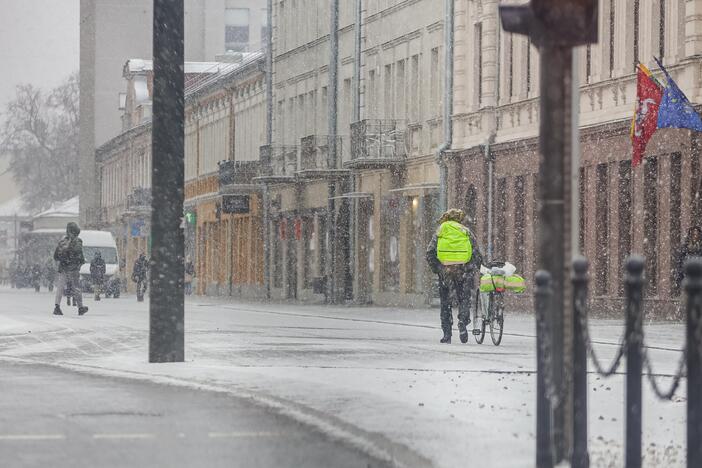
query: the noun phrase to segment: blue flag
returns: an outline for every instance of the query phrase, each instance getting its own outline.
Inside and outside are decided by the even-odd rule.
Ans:
[[[702,132],[702,119],[683,92],[678,86],[657,58],[654,57],[660,68],[666,76],[668,85],[665,89],[659,108],[657,126],[659,128],[684,128],[697,131]]]

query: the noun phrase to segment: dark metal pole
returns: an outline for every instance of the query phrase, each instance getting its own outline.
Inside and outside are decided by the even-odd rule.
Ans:
[[[553,457],[551,439],[551,404],[547,394],[546,373],[546,367],[550,365],[545,351],[547,342],[550,338],[543,331],[548,331],[546,314],[552,300],[553,292],[551,286],[551,275],[546,271],[541,270],[536,273],[535,305],[537,341],[537,368],[536,437],[536,464],[537,468],[553,468]]]
[[[625,467],[630,468],[640,468],[642,461],[642,376],[643,361],[642,350],[643,343],[642,328],[643,300],[643,273],[645,262],[641,256],[631,256],[626,263],[626,277],[625,281],[626,289],[626,355],[627,363],[626,386],[626,412]]]
[[[539,187],[540,191],[539,218],[539,262],[540,268],[551,273],[553,281],[553,296],[548,313],[552,334],[552,373],[555,384],[562,388],[564,396],[554,408],[554,430],[555,458],[558,463],[566,457],[566,413],[569,402],[567,384],[564,377],[566,349],[564,340],[566,311],[570,309],[570,286],[566,281],[570,268],[570,259],[566,260],[566,253],[570,255],[570,224],[566,211],[570,208],[570,124],[572,60],[572,48],[567,46],[556,46],[546,43],[540,47],[541,66],[540,139]]]
[[[152,239],[150,289],[150,317],[149,362],[184,362],[184,293],[183,289],[184,271],[184,235],[181,227],[183,215],[184,189],[184,11],[183,0],[154,0],[153,29],[154,76],[153,83],[152,166]]]
[[[572,468],[585,468],[589,467],[587,413],[587,351],[583,332],[584,320],[587,313],[588,263],[584,257],[580,257],[573,261],[573,296],[574,300],[573,317],[573,440]]]
[[[695,468],[702,466],[702,399],[699,394],[699,390],[702,386],[702,372],[700,350],[702,346],[700,333],[702,316],[702,259],[698,258],[688,262],[685,266],[686,279],[685,288],[688,296],[687,309],[687,374],[688,378],[687,389],[688,394],[687,411],[687,468]]]

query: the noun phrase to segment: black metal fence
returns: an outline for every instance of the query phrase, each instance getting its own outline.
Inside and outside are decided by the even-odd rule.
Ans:
[[[565,374],[564,380],[572,385],[573,413],[571,467],[576,468],[589,467],[587,412],[587,378],[588,356],[597,373],[606,378],[615,374],[624,360],[626,360],[625,393],[625,467],[640,468],[642,463],[642,385],[644,375],[656,396],[662,400],[671,400],[679,388],[682,379],[687,375],[687,467],[702,467],[702,396],[697,394],[702,384],[702,258],[692,259],[685,264],[686,326],[686,338],[674,376],[668,389],[662,389],[658,381],[646,346],[643,326],[644,310],[644,258],[632,255],[627,261],[625,278],[626,304],[625,329],[613,361],[607,366],[602,364],[593,346],[589,330],[587,301],[588,289],[588,261],[582,257],[573,261],[573,352],[572,375]],[[540,270],[536,276],[535,302],[537,330],[537,444],[536,460],[538,468],[551,468],[554,464],[554,450],[552,428],[553,409],[566,397],[564,389],[571,386],[556,383],[552,375],[551,359],[553,354],[551,339],[550,318],[545,315],[553,295],[550,273]]]

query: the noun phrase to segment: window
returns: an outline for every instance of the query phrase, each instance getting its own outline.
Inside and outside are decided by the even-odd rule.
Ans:
[[[369,73],[368,97],[368,102],[369,118],[377,118],[377,94],[376,85],[377,87],[376,78],[376,74],[375,70],[370,70]]]
[[[268,10],[264,8],[265,9],[261,9],[261,28],[260,33],[261,37],[260,41],[263,48],[267,47],[268,43]]]
[[[526,190],[526,183],[524,175],[515,177],[514,194],[514,263],[518,271],[524,272],[526,268],[525,259],[525,240],[526,218],[525,208]]]
[[[405,60],[401,60],[397,62],[396,67],[396,115],[395,117],[398,119],[406,119],[406,109],[405,86]]]
[[[411,67],[410,74],[411,72],[410,94],[409,98],[410,102],[410,117],[411,121],[415,122],[419,121],[420,115],[419,107],[420,99],[419,72],[419,55],[414,55],[411,59]]]
[[[666,2],[665,0],[659,0],[659,58],[662,60],[665,55],[665,22],[666,18],[665,14]]]
[[[682,171],[682,158],[680,153],[672,153],[671,158],[670,181],[670,259],[671,263],[670,274],[671,294],[675,296],[679,295],[679,285],[676,285],[676,273],[677,252],[681,242],[681,210],[682,198],[681,193]]]
[[[507,190],[507,178],[497,179],[496,190],[496,195],[494,198],[494,208],[493,212],[496,216],[494,233],[495,239],[494,245],[495,257],[493,257],[497,260],[503,261],[507,260],[506,236],[507,226],[506,212],[507,204],[506,196]]]
[[[439,57],[439,47],[431,49],[431,69],[430,74],[431,78],[430,87],[430,106],[432,111],[432,115],[439,115],[440,111],[439,106],[439,93],[440,77],[442,76],[439,69],[440,64]]]
[[[384,93],[384,116],[386,119],[390,119],[394,117],[394,111],[393,88],[394,90],[393,82],[392,65],[386,65],[385,67],[384,82],[385,86]]]
[[[599,164],[596,168],[596,193],[595,216],[595,248],[597,252],[595,256],[596,265],[595,276],[595,295],[603,295],[607,294],[609,263],[609,214],[608,191],[608,168],[606,164]]]
[[[225,11],[225,49],[228,51],[246,51],[248,47],[249,39],[250,12],[248,8],[231,8],[227,7]]]
[[[512,32],[508,36],[508,56],[507,58],[508,62],[507,66],[508,70],[508,95],[510,99],[514,94],[514,81],[513,77],[514,67],[514,38]]]
[[[610,5],[609,12],[609,76],[613,78],[614,72],[614,67],[615,57],[614,53],[615,41],[615,0],[610,0],[609,7]]]
[[[482,36],[482,23],[477,23],[475,26],[475,41],[476,61],[475,66],[477,73],[475,85],[478,108],[482,103],[482,87],[483,77]]]
[[[531,91],[531,51],[532,47],[531,38],[529,37],[527,41],[526,60],[526,67],[527,71],[526,82],[526,91],[528,96]]]
[[[579,253],[584,255],[585,249],[585,218],[586,220],[585,211],[585,168],[581,167],[579,170]]]
[[[619,212],[618,219],[618,237],[619,251],[618,274],[619,294],[624,294],[624,284],[622,280],[624,275],[624,265],[627,257],[629,256],[631,248],[631,227],[632,215],[631,217],[632,204],[631,177],[632,179],[631,166],[631,162],[628,160],[619,162],[618,187],[618,208]]]
[[[640,20],[640,0],[634,0],[634,20],[633,41],[634,63],[634,67],[639,61],[639,42]]]
[[[650,157],[644,160],[644,182],[645,186],[644,193],[644,252],[646,263],[647,293],[653,296],[657,295],[658,265],[658,251],[657,247],[658,219],[658,161],[656,157]]]
[[[592,71],[592,48],[590,43],[586,47],[586,82],[589,83],[591,79]]]

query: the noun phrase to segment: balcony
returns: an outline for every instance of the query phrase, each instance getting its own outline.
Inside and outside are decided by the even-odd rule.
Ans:
[[[246,191],[250,191],[255,188],[252,180],[259,175],[259,171],[260,165],[259,161],[237,161],[225,160],[218,163],[220,193],[225,193]]]
[[[378,168],[390,168],[403,165],[406,160],[408,152],[408,146],[405,128],[405,122],[400,120],[390,120],[368,119],[351,124],[351,160],[346,162],[344,166],[351,169]]]
[[[337,160],[341,160],[342,150],[342,138],[337,136],[336,138],[324,135],[311,135],[301,139],[301,162],[298,177],[303,178],[323,178],[336,177],[345,175],[348,171],[330,166],[329,156],[332,145],[336,145],[337,156]]]
[[[254,181],[268,183],[286,183],[294,181],[294,177],[297,170],[297,158],[298,146],[266,146],[260,146],[260,166],[259,175]]]

